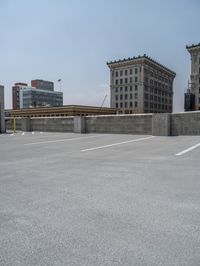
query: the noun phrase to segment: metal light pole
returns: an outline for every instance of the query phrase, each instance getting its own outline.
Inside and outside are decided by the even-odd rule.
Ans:
[[[61,92],[62,84],[62,79],[58,79],[57,81],[60,85],[60,90]]]

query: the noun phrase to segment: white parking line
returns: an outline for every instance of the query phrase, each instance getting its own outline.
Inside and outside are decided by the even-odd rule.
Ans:
[[[82,139],[86,139],[93,138],[102,137],[106,135],[104,133],[103,135],[99,135],[95,136],[97,135],[93,136],[85,137],[72,138],[70,139],[68,138],[56,140],[45,141],[41,142],[30,143],[26,143],[23,145],[38,145],[43,144],[54,143],[58,142],[73,141]]]
[[[154,138],[154,136],[150,136],[152,137],[148,137],[136,139],[127,141],[125,141],[117,143],[110,144],[102,146],[90,148],[81,150],[81,152],[91,151],[101,149],[107,148],[109,147],[121,145],[133,142],[137,142],[140,141]]]
[[[25,132],[22,132],[22,135],[25,135]]]
[[[200,143],[199,143],[195,145],[190,147],[190,148],[184,150],[174,155],[179,156],[180,156],[196,148],[200,146]]]

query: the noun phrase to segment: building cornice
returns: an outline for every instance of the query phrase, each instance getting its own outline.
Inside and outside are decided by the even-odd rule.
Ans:
[[[200,48],[200,43],[196,44],[193,44],[189,46],[190,45],[186,45],[186,49],[189,50],[195,48]]]
[[[116,61],[117,60],[113,61],[107,62],[108,67],[111,68],[116,66],[120,66],[127,65],[127,63],[131,65],[133,63],[138,63],[145,62],[145,61],[157,66],[157,67],[161,67],[164,70],[168,72],[174,76],[175,78],[176,74],[176,73],[163,65],[154,60],[150,57],[145,54],[142,56],[134,57],[130,58],[130,57],[126,59],[127,58],[125,58],[121,60],[120,59]]]

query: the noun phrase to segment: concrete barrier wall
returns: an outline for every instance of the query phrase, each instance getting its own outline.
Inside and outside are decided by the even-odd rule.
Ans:
[[[31,118],[31,130],[34,131],[39,131],[56,132],[73,132],[74,128],[74,118],[72,117],[50,117],[46,117],[44,118]]]
[[[175,113],[171,115],[171,134],[172,136],[181,135],[200,135],[200,112],[198,111],[195,112],[176,113]]]
[[[112,115],[102,116],[72,117],[47,117],[24,119],[26,118],[16,118],[16,130],[33,131],[44,131],[61,132],[94,133],[106,133],[129,134],[156,135],[158,136],[195,135],[200,135],[200,112],[193,112],[169,114],[149,114],[127,115]],[[6,130],[13,130],[13,118],[6,118]]]
[[[153,115],[149,114],[142,115],[123,115],[95,116],[90,116],[86,117],[86,132],[89,133],[108,133],[127,134],[144,134],[151,135],[152,133],[152,116]]]
[[[13,130],[14,127],[13,122],[13,118],[6,118],[5,120],[6,130]],[[16,130],[22,130],[22,122],[21,124],[22,118],[17,118],[15,119],[16,123],[15,121],[16,125]]]

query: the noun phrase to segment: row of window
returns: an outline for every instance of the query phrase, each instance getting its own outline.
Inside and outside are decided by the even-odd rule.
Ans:
[[[148,76],[158,80],[166,83],[170,83],[172,81],[168,78],[164,77],[160,74],[158,74],[152,71],[150,71],[146,69],[144,69],[145,74]]]
[[[129,105],[126,101],[125,103],[121,102],[120,103],[116,103],[115,107],[118,108],[133,108],[133,102],[129,102]],[[134,102],[134,107],[137,107],[138,105],[137,101]]]
[[[128,80],[128,78],[124,78],[123,80],[123,78],[117,79],[115,81],[115,85],[121,84],[126,83],[124,84],[131,83],[133,82],[133,78],[131,76]],[[134,82],[138,82],[138,78],[137,75],[134,79]]]
[[[170,88],[171,90],[172,86],[169,86],[160,82],[158,82],[154,80],[147,78],[144,79],[146,84],[160,88],[166,89]],[[149,83],[150,80],[150,85]]]
[[[132,68],[128,70],[123,70],[117,71],[116,69],[115,73],[115,77],[121,76],[120,77],[124,75],[125,76],[129,75],[127,74],[132,75],[133,73],[133,69]],[[134,73],[137,74],[138,72],[138,68],[134,68]]]
[[[115,96],[115,100],[118,101],[120,99],[121,100],[125,99],[126,101],[128,98],[128,94],[123,95],[121,94],[122,95],[117,95]],[[129,99],[133,99],[133,94],[131,94],[133,93],[129,94]],[[136,92],[134,95],[135,100],[136,99],[138,98],[138,94]]]
[[[170,92],[162,91],[158,89],[152,88],[150,88],[150,93],[154,93],[155,94],[164,96],[169,97],[167,96],[171,97],[172,95],[172,93]],[[147,88],[146,86],[145,91],[148,92],[148,87]]]
[[[123,89],[123,87],[117,88],[119,87],[115,88],[115,91],[116,93],[126,91],[124,92],[128,92],[128,88],[126,85]],[[135,91],[139,90],[138,89],[138,87],[136,84],[134,87]],[[133,86],[130,86],[129,89],[129,91],[132,91],[133,90]]]
[[[145,108],[150,108],[148,107],[162,110],[166,110],[170,109],[171,111],[172,106],[170,105],[163,105],[154,103],[150,103],[150,104],[147,102],[144,103]]]
[[[153,101],[163,102],[167,103],[168,101],[171,105],[172,101],[171,99],[168,100],[167,98],[163,98],[158,96],[150,95],[145,93],[144,96],[145,100],[149,100],[150,98],[151,101],[155,100]]]

